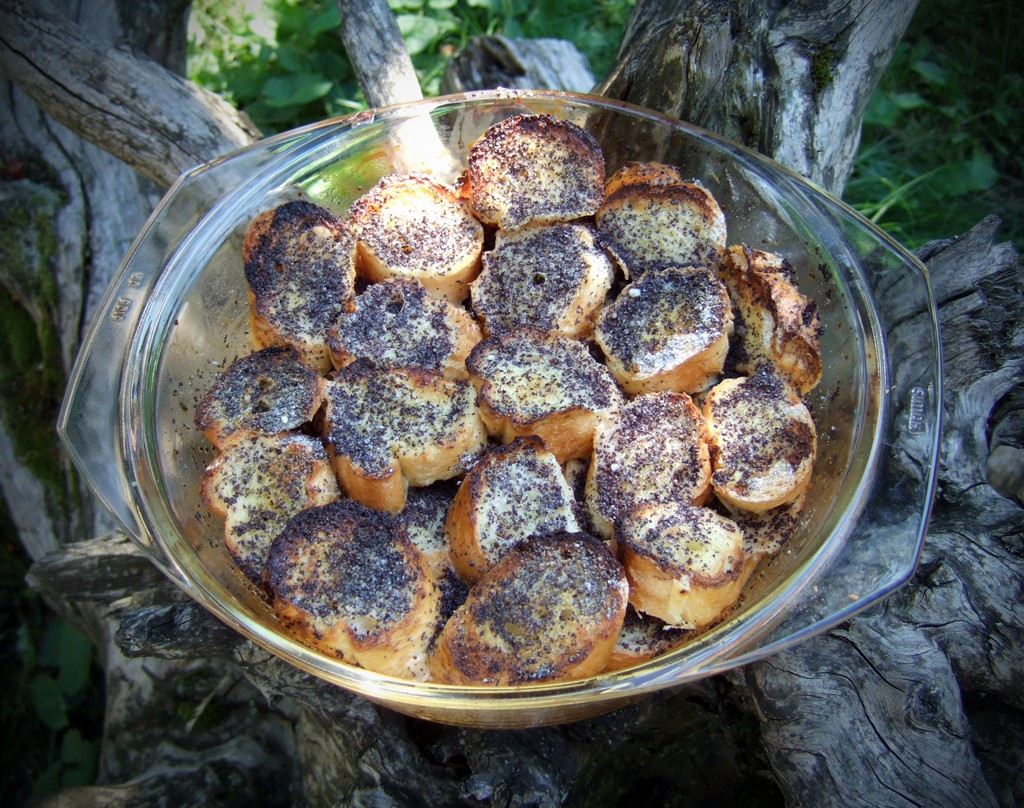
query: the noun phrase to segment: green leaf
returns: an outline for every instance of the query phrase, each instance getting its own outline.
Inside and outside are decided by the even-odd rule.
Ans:
[[[934,184],[937,194],[942,198],[965,196],[990,189],[998,180],[999,175],[992,162],[991,156],[983,152],[976,152],[971,159],[947,164],[937,170]]]
[[[428,0],[427,4],[428,8],[435,10],[447,10],[452,8],[457,4],[457,0]]]
[[[902,93],[894,93],[890,96],[894,104],[901,110],[907,110],[919,108],[927,105],[928,101],[917,92],[906,92]]]
[[[434,43],[441,33],[441,26],[432,18],[409,14],[396,15],[399,27],[411,55],[415,55],[425,51]]]
[[[266,104],[273,107],[300,106],[323,97],[329,92],[332,86],[332,82],[317,74],[305,72],[292,75],[269,78],[263,85],[263,99]]]
[[[309,36],[314,37],[322,33],[339,29],[341,23],[339,6],[335,2],[331,2],[324,10],[312,17],[308,22],[306,28],[306,32]]]
[[[36,779],[33,785],[31,797],[33,801],[38,800],[42,798],[58,791],[61,786],[61,774],[63,767],[61,761],[57,760],[50,764]]]
[[[889,127],[894,125],[900,114],[900,108],[889,93],[875,92],[870,99],[863,118],[865,124]]]
[[[88,682],[91,669],[93,649],[91,641],[69,622],[62,620],[61,635],[61,642],[59,650],[59,661],[57,681],[62,693],[66,698],[84,690]]]
[[[948,82],[948,76],[946,70],[942,66],[935,62],[928,60],[918,60],[913,63],[912,68],[920,77],[930,84],[936,87],[945,87]]]
[[[61,748],[61,761],[64,767],[61,777],[61,786],[65,788],[73,786],[88,785],[95,781],[99,749],[99,745],[97,741],[86,740],[77,728],[71,728],[64,735]]]
[[[41,721],[50,728],[55,730],[64,728],[69,724],[66,706],[61,689],[56,679],[48,673],[39,673],[33,678],[30,688],[31,696],[34,708]]]

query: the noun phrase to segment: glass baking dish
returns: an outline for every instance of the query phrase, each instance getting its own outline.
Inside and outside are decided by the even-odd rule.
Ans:
[[[883,597],[908,579],[916,567],[933,496],[940,434],[941,362],[936,311],[927,272],[914,257],[849,208],[775,162],[678,120],[605,98],[550,91],[497,91],[436,98],[358,113],[275,136],[191,170],[170,189],[129,251],[82,346],[60,415],[59,431],[69,453],[93,489],[160,569],[223,622],[301,669],[404,713],[445,722],[483,727],[519,727],[568,721],[614,709],[650,692],[751,662],[836,624]],[[197,484],[214,451],[192,423],[196,403],[227,363],[252,350],[241,250],[242,234],[258,212],[303,197],[340,213],[383,175],[397,171],[428,171],[450,182],[464,166],[469,145],[494,121],[520,113],[549,113],[575,122],[599,138],[610,173],[628,159],[673,163],[711,189],[727,217],[730,244],[742,242],[781,253],[791,261],[802,290],[816,300],[823,327],[823,378],[808,398],[820,434],[816,471],[799,527],[778,555],[760,566],[726,620],[674,652],[628,669],[563,683],[497,687],[450,686],[401,680],[354,667],[315,652],[283,632],[272,610],[237,571],[222,543],[222,522],[202,506]]]

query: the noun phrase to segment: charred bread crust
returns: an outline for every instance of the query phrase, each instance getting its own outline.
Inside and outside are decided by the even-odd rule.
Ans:
[[[287,345],[298,350],[305,363],[315,370],[326,372],[332,367],[326,341],[326,331],[353,302],[355,275],[355,240],[347,225],[325,209],[305,201],[293,201],[261,214],[251,223],[244,237],[242,252],[250,306],[250,322],[256,346]]]
[[[263,349],[238,359],[219,375],[196,407],[194,423],[215,446],[220,447],[234,434],[241,431],[268,435],[296,429],[311,421],[323,402],[323,381],[320,375],[303,364],[295,348],[275,346]]]
[[[816,304],[799,291],[792,266],[788,260],[779,255],[739,245],[730,246],[718,269],[732,299],[736,317],[736,342],[734,363],[738,372],[751,375],[761,364],[769,364],[803,395],[818,385],[822,372],[820,340],[821,326]]]
[[[593,227],[587,224],[575,222],[528,226],[513,233],[497,232],[494,248],[484,254],[482,271],[470,288],[472,307],[488,335],[504,332],[521,325],[530,325],[575,338],[587,338],[593,329],[593,321],[615,279],[614,265],[605,251],[597,244]]]
[[[580,533],[532,537],[505,555],[471,590],[465,603],[452,615],[436,641],[430,664],[434,680],[455,684],[500,685],[556,681],[593,675],[605,668],[625,616],[628,591],[625,575],[620,565],[599,539]]]
[[[726,289],[713,270],[701,267],[672,267],[651,273],[646,273],[623,290],[616,299],[602,310],[593,337],[605,356],[608,368],[626,392],[633,395],[664,390],[692,393],[702,392],[717,380],[723,369],[733,328],[732,306]]]
[[[634,162],[625,166],[609,179],[607,186],[610,190],[594,218],[603,243],[621,266],[627,277],[635,277],[649,270],[675,266],[716,266],[724,253],[727,237],[725,216],[710,191],[697,181],[670,181],[670,167],[660,166],[657,172]]]
[[[440,592],[424,560],[403,527],[392,515],[366,507],[352,500],[338,500],[324,506],[307,510],[290,520],[274,541],[269,553],[268,578],[278,619],[305,642],[329,655],[383,674],[422,680],[427,676],[426,657],[438,623]]]
[[[483,227],[473,216],[466,202],[458,197],[454,188],[425,175],[415,174],[387,175],[351,205],[349,215],[357,237],[358,273],[372,283],[391,277],[416,278],[432,294],[458,304],[468,295],[469,285],[479,271],[484,239]]]
[[[338,322],[328,330],[327,340],[334,368],[342,368],[358,358],[370,358],[378,364],[397,367],[416,366],[439,371],[452,378],[466,378],[465,359],[471,349],[482,338],[480,327],[466,310],[443,299],[431,296],[418,279],[392,278],[371,285],[356,298],[354,310],[340,315]]]
[[[692,631],[672,626],[653,616],[639,613],[630,605],[627,610],[622,628],[606,667],[608,671],[618,670],[644,662],[676,649],[686,643],[692,635]]]
[[[201,477],[200,490],[202,500],[211,510],[225,519],[224,536],[227,549],[244,575],[258,587],[264,586],[267,557],[271,542],[292,516],[304,509],[324,504],[340,497],[340,492],[322,444],[317,439],[299,434],[271,435],[236,433],[225,444]]]
[[[606,539],[615,538],[618,520],[643,503],[680,502],[690,504],[702,504],[709,498],[711,469],[709,449],[703,415],[690,396],[684,393],[661,392],[639,396],[623,406],[613,417],[602,419],[595,434],[594,449],[586,480],[584,499],[591,526],[598,535]]]
[[[594,214],[602,202],[605,173],[604,155],[595,137],[573,123],[547,115],[522,115],[508,118],[493,125],[470,147],[465,189],[475,214],[480,221],[503,230],[515,230],[531,222],[544,223],[573,220]]]
[[[813,420],[807,408],[793,389],[766,366],[762,366],[751,376],[724,380],[709,391],[704,401],[703,409],[711,451],[713,470],[711,481],[717,497],[730,507],[759,512],[794,501],[809,486],[816,450],[816,433]]]
[[[669,625],[689,629],[699,629],[716,621],[724,611],[735,603],[744,582],[745,561],[742,532],[736,523],[708,508],[672,502],[643,506],[631,512],[620,521],[616,534],[623,566],[630,584],[630,602],[638,611],[655,616]]]
[[[449,509],[445,529],[450,545],[451,560],[460,577],[472,585],[518,543],[532,535],[580,531],[573,510],[573,496],[556,458],[538,436],[526,436],[493,448],[481,456],[467,472]]]
[[[622,404],[622,394],[608,370],[593,358],[584,343],[535,328],[525,327],[482,340],[466,358],[470,380],[477,389],[481,416],[491,435],[506,443],[520,435],[535,434],[543,438],[560,463],[589,456],[598,417],[611,413]]]
[[[487,442],[472,386],[465,380],[449,379],[436,372],[417,367],[383,368],[363,358],[338,371],[334,379],[327,382],[323,434],[336,475],[349,496],[369,506],[395,512],[404,508],[408,486],[422,486],[461,475]]]

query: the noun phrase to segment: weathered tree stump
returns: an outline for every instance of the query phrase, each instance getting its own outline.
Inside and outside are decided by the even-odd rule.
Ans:
[[[910,583],[884,602],[830,632],[737,671],[657,694],[610,715],[558,727],[518,731],[465,730],[403,717],[309,676],[227,629],[166,581],[76,484],[65,463],[43,475],[6,421],[0,430],[0,484],[34,564],[29,580],[56,607],[87,629],[101,651],[107,676],[108,707],[99,785],[61,793],[50,804],[74,806],[124,804],[569,805],[738,803],[745,805],[1014,805],[1024,802],[1024,641],[1021,472],[1024,309],[1020,263],[1011,246],[992,243],[996,223],[987,219],[963,236],[923,248],[940,307],[945,376],[943,452],[939,494],[920,567]],[[159,66],[180,67],[180,6],[116,12],[103,0],[76,4],[77,24],[46,5],[13,0],[0,8],[0,66],[13,81],[0,104],[0,136],[26,167],[26,178],[0,181],[0,190],[32,213],[37,244],[58,244],[58,250],[28,250],[17,274],[4,269],[3,283],[44,332],[59,335],[46,358],[66,373],[99,295],[160,192],[181,170],[257,136],[243,119]],[[867,95],[910,17],[913,3],[860,2],[749,4],[639,0],[614,71],[599,85],[603,92],[679,115],[763,150],[837,191],[847,176]],[[359,71],[369,99],[394,101],[403,52],[383,42]],[[528,47],[478,42],[462,82],[529,67]],[[360,25],[388,20],[386,3],[342,4],[346,42],[356,51]],[[165,91],[155,109],[144,99],[151,83]],[[103,150],[80,140],[56,121],[103,144]]]

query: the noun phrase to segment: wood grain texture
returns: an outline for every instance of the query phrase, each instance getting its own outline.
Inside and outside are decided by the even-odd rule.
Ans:
[[[409,54],[394,14],[386,0],[337,0],[342,19],[341,36],[369,107],[378,107],[422,98],[422,92]]]

